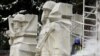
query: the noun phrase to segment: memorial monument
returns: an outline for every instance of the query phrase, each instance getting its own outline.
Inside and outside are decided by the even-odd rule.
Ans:
[[[9,33],[8,34],[10,38],[10,42],[9,40],[11,46],[10,51],[10,56],[34,56],[35,54],[35,50],[37,43],[36,39],[37,35],[37,26],[38,20],[37,22],[38,18],[37,15],[31,14],[24,14],[26,15],[21,14],[17,14],[14,18],[10,17],[9,18]]]
[[[40,38],[42,39],[40,39],[38,44],[37,45],[37,49],[41,51],[41,56],[70,56],[71,52],[71,41],[70,32],[70,28],[72,24],[71,22],[72,14],[72,5],[71,4],[61,3],[57,3],[54,7],[50,13],[48,18],[47,18],[49,21],[50,22],[45,25],[44,26],[40,33]]]
[[[48,17],[50,13],[54,7],[56,3],[57,2],[51,1],[47,1],[43,6],[42,10],[43,8],[42,18],[41,16],[41,21],[43,25],[41,26],[41,30],[45,28],[45,24],[46,26],[49,22],[50,23],[48,19]],[[41,56],[41,52],[38,48],[36,55],[34,56]],[[38,36],[39,40],[39,41],[43,38],[39,37]],[[44,33],[40,33],[39,35],[43,34]],[[41,32],[41,31],[40,30],[40,32]]]

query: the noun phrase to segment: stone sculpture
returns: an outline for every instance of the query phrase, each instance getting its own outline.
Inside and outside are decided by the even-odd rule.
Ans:
[[[49,15],[56,3],[57,2],[51,1],[47,1],[43,6],[43,11],[41,21],[44,26],[48,20],[47,20]]]
[[[48,17],[54,6],[55,6],[56,2],[52,1],[47,1],[43,6],[43,10],[42,17],[41,21],[43,25],[42,24],[41,29],[44,29],[44,25],[45,25],[49,23]],[[37,52],[35,56],[41,56],[41,52],[38,48],[37,51]],[[41,37],[39,37],[38,40],[41,40]]]
[[[36,20],[38,20],[37,15],[29,14],[24,14],[26,15],[21,14],[17,14],[14,18],[9,17],[9,34],[8,34],[10,38],[10,42],[11,46],[10,51],[10,56],[34,56],[35,54],[35,50],[37,43],[36,39],[37,35],[37,25],[38,21]]]
[[[48,23],[45,25],[44,26],[40,33],[40,38],[42,39],[40,39],[38,44],[37,45],[37,49],[41,51],[41,56],[70,56],[71,50],[71,44],[70,31],[70,27],[72,24],[70,20],[72,16],[72,5],[63,3],[57,3],[50,13],[48,18],[50,22],[51,23]]]

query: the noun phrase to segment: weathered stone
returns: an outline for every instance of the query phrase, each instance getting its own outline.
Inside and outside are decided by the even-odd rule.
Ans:
[[[72,24],[70,20],[72,16],[72,12],[71,14],[72,10],[72,8],[69,10],[71,11],[67,13],[67,11],[69,8],[67,6],[67,4],[63,3],[57,3],[50,13],[48,19],[49,21],[50,19],[50,22],[44,25],[44,26],[40,33],[40,36],[41,40],[40,38],[39,42],[37,46],[37,49],[41,50],[41,56],[70,56],[71,50],[71,44],[70,31],[70,27]],[[71,7],[73,6],[69,4],[68,5],[69,7]],[[64,16],[64,17],[61,16],[65,15]],[[69,17],[70,15],[70,19]]]
[[[54,7],[56,3],[57,2],[51,1],[47,1],[43,6],[43,10],[41,22],[44,24],[42,25],[46,24],[47,20],[48,17],[51,11]]]
[[[61,19],[62,18],[72,19],[70,18],[73,16],[72,11],[72,7],[74,7],[70,4],[61,3],[57,3],[57,6],[56,4],[49,16],[51,22],[57,20]],[[62,7],[63,9],[61,9]],[[64,8],[64,7],[65,7],[66,8]]]
[[[8,34],[10,38],[11,47],[10,52],[10,56],[34,56],[36,51],[35,48],[36,50],[37,40],[36,42],[37,32],[37,23],[38,25],[37,19],[38,21],[37,15],[29,14],[21,15],[23,14],[18,14],[13,18],[9,18],[9,34]]]

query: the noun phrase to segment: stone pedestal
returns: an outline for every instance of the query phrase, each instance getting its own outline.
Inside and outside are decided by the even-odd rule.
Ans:
[[[31,36],[33,35],[29,36],[30,35],[26,36],[28,35],[20,37],[19,37],[14,40],[12,45],[11,46],[10,52],[10,56],[24,56],[22,55],[27,56],[34,56],[35,55],[35,51],[37,43],[36,38],[38,36]]]

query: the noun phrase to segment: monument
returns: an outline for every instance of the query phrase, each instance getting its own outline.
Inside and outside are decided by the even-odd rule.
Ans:
[[[50,13],[54,7],[56,3],[57,2],[52,1],[48,1],[43,5],[43,9],[42,7],[43,11],[41,21],[43,25],[41,26],[41,30],[45,28],[45,24],[46,26],[49,22],[48,17]],[[41,56],[41,52],[38,48],[36,55],[37,56]],[[43,38],[39,37],[38,36],[39,40],[39,41]],[[41,34],[40,32],[39,36]]]
[[[17,14],[14,18],[10,17],[9,18],[9,33],[8,34],[10,38],[10,42],[9,40],[11,46],[10,51],[10,56],[34,56],[35,54],[35,50],[37,43],[36,39],[37,35],[37,28],[38,20],[37,22],[38,18],[37,15],[31,14],[24,14],[26,15],[21,14]]]
[[[54,7],[50,13],[48,18],[47,18],[49,21],[50,22],[45,25],[44,26],[40,33],[40,37],[41,39],[39,41],[37,45],[37,49],[41,51],[41,56],[70,56],[71,52],[71,43],[70,32],[70,28],[72,24],[70,20],[71,20],[72,16],[72,5],[70,4],[61,3],[57,3]]]

